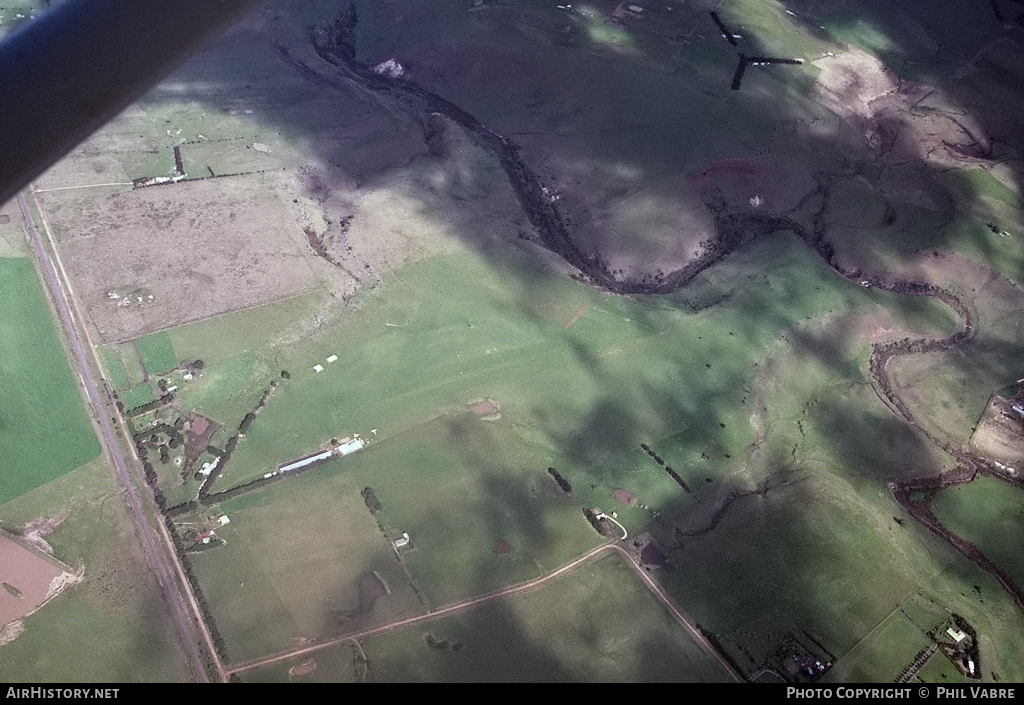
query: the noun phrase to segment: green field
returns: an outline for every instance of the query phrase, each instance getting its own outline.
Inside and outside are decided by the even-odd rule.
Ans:
[[[638,444],[685,431],[715,447],[718,461],[734,456],[753,440],[742,400],[761,350],[790,325],[835,310],[891,308],[913,326],[936,331],[954,328],[950,311],[930,301],[869,291],[840,279],[817,262],[798,241],[783,237],[736,254],[686,293],[660,299],[634,300],[592,291],[539,269],[531,272],[531,288],[522,291],[516,280],[497,276],[477,259],[458,255],[414,264],[366,295],[360,311],[342,324],[276,351],[276,361],[291,374],[261,414],[221,479],[221,488],[245,482],[336,437],[377,428],[379,440],[480,397],[496,398],[520,436],[550,453],[559,467],[578,468],[609,483],[627,481],[638,458]],[[207,368],[196,408],[221,421],[223,400],[258,397],[274,369],[244,353]],[[772,262],[771,274],[756,275],[726,303],[695,315],[685,310],[690,301],[716,300],[729,292],[735,275],[760,258]],[[562,330],[580,308],[585,311],[567,332]],[[325,362],[331,353],[340,356],[336,363]],[[848,371],[853,361],[835,361]],[[326,367],[322,373],[312,371],[315,363]],[[233,411],[239,421],[248,408]],[[225,331],[235,325],[225,316]]]
[[[917,680],[923,683],[934,683],[938,684],[953,683],[971,683],[941,651],[933,655],[917,674]]]
[[[993,562],[1019,585],[1024,585],[1024,557],[1021,552],[1024,541],[1024,490],[992,477],[982,476],[967,484],[948,488],[937,494],[932,503],[932,509],[936,516],[947,528],[975,545]]]
[[[295,680],[318,682],[712,682],[731,681],[726,670],[694,644],[687,631],[665,609],[618,556],[607,556],[539,589],[479,607],[463,613],[361,641],[367,661],[354,663],[352,645],[345,644],[311,656],[317,666],[310,675]],[[287,665],[244,676],[245,681],[287,681]]]
[[[191,559],[201,587],[225,642],[230,660],[234,662],[285,649],[299,638],[325,638],[343,630],[383,623],[421,610],[421,605],[395,559],[387,539],[382,535],[360,496],[361,487],[333,466],[325,466],[255,494],[222,503],[215,513],[226,513],[232,522],[215,532],[227,545],[193,555]],[[360,615],[359,581],[377,570],[392,591]],[[208,514],[195,514],[181,519],[185,524],[200,525]]]
[[[395,439],[382,442],[338,464],[351,467],[352,477],[365,486],[372,486],[383,505],[379,520],[397,535],[408,531],[415,549],[405,552],[405,561],[430,605],[438,606],[537,576],[570,560],[597,545],[599,538],[582,516],[584,505],[579,497],[567,498],[560,494],[546,472],[547,462],[509,428],[476,419],[471,413],[424,424]],[[508,542],[512,551],[501,556],[493,551],[498,541]]]
[[[155,400],[156,396],[152,384],[141,384],[123,391],[119,395],[121,401],[127,410],[131,410]]]
[[[4,301],[5,313],[0,322],[0,387],[4,392],[0,399],[0,456],[3,460],[0,487],[0,504],[42,485],[86,463],[99,453],[99,446],[79,394],[30,259],[0,259],[0,301]]]
[[[83,581],[70,587],[24,622],[25,632],[1,649],[0,680],[10,683],[110,682],[116,683],[185,681],[190,678],[161,601],[162,597],[137,547],[137,540],[112,473],[103,461],[96,460],[0,505],[0,523],[11,532],[40,517],[55,518],[57,527],[43,538],[53,547],[53,555],[75,570],[83,570]]]
[[[130,385],[136,385],[148,380],[148,376],[142,362],[138,349],[133,341],[129,341],[116,346],[116,354],[120,361],[125,375],[128,378]]]
[[[166,333],[161,332],[141,337],[134,341],[146,372],[152,377],[177,367],[178,363],[170,338]]]
[[[99,349],[99,350],[111,387],[116,391],[124,390],[133,385],[121,360],[120,355],[116,349],[107,345]]]
[[[685,541],[671,552],[680,569],[662,579],[683,604],[695,606],[700,621],[763,659],[775,644],[768,635],[808,629],[842,654],[891,610],[891,601],[911,592],[928,559],[918,554],[909,567],[891,558],[894,505],[874,483],[927,472],[944,461],[879,405],[866,379],[867,350],[856,335],[832,335],[832,315],[853,311],[855,316],[881,316],[914,330],[947,333],[956,320],[946,308],[925,299],[869,291],[833,275],[794,238],[759,242],[706,273],[684,295],[632,300],[587,289],[540,269],[530,269],[530,289],[516,289],[516,280],[494,275],[477,259],[463,255],[418,262],[362,294],[358,308],[335,326],[279,349],[214,357],[191,394],[206,414],[224,399],[249,398],[254,405],[274,361],[290,372],[228,461],[218,489],[246,482],[354,431],[374,442],[353,455],[230,501],[223,508],[307,502],[312,487],[331,494],[338,481],[348,484],[347,506],[359,503],[358,490],[371,485],[383,504],[379,519],[390,537],[407,530],[414,548],[404,555],[413,578],[433,607],[541,574],[592,548],[599,539],[581,516],[584,506],[617,511],[630,532],[655,529],[657,517],[709,511],[730,488],[747,493],[769,487],[764,497],[738,497],[714,531]],[[280,591],[265,576],[288,572],[291,559],[261,545],[242,553],[237,541],[196,557],[197,572],[237,658],[279,648],[291,635],[318,633],[313,626],[299,627],[285,608],[258,613],[269,626],[260,636],[247,632],[255,610],[271,609]],[[692,487],[688,495],[638,447],[647,441]],[[488,396],[501,404],[501,419],[479,420],[467,408],[468,401]],[[234,591],[210,586],[236,578],[260,592],[243,607]],[[869,565],[882,589],[869,595],[849,593]],[[554,465],[575,488],[571,498],[561,496],[545,471]],[[198,332],[187,327],[168,333],[203,355]],[[610,496],[618,487],[634,493],[640,504],[624,507]],[[754,262],[765,263],[764,274],[738,278]],[[915,551],[910,536],[896,542],[898,554]],[[745,607],[718,613],[724,595]],[[492,548],[501,539],[514,547],[510,554],[496,555]],[[243,577],[257,556],[264,567],[255,576]],[[217,344],[216,326],[206,321],[202,332]],[[802,461],[777,467],[796,447]],[[321,518],[295,518],[297,525],[319,526]],[[820,609],[794,619],[808,601]],[[772,433],[762,439],[758,428],[771,419]],[[729,297],[722,304],[702,310],[700,303]],[[269,528],[280,525],[269,513],[262,520]],[[226,329],[236,325],[230,315],[220,319]]]
[[[514,148],[563,218],[581,256],[621,279],[663,281],[727,228],[743,245],[672,294],[620,296],[601,291],[540,246],[532,216],[510,186],[510,159],[484,131],[413,89],[358,86],[309,52],[315,24],[337,19],[338,3],[314,0],[244,28],[151,93],[40,182],[46,211],[94,326],[109,343],[100,351],[110,384],[128,409],[151,400],[156,376],[177,387],[172,405],[135,424],[202,414],[220,426],[204,459],[237,442],[211,489],[215,494],[253,482],[246,492],[174,517],[188,543],[228,514],[217,543],[188,558],[232,664],[380,626],[549,573],[606,541],[584,520],[583,509],[613,511],[632,539],[652,540],[668,559],[649,573],[749,677],[766,671],[796,639],[836,662],[830,681],[890,681],[930,642],[925,632],[955,612],[977,629],[985,679],[1024,679],[1024,616],[994,579],[913,520],[893,498],[888,484],[953,467],[928,434],[963,445],[990,393],[1020,377],[1024,270],[1013,128],[996,109],[1006,76],[977,77],[1011,55],[978,53],[1002,31],[981,8],[955,0],[916,1],[899,12],[876,0],[837,3],[725,0],[712,6],[741,39],[730,47],[707,15],[712,3],[651,5],[629,15],[616,0],[560,8],[538,0],[356,2],[355,55],[369,66],[394,56],[418,87],[455,104]],[[68,515],[52,537],[59,558],[86,568],[86,581],[33,618],[0,672],[74,680],[88,669],[109,679],[182,676],[157,599],[140,567],[112,479],[99,474],[98,450],[45,306],[24,260],[0,260],[0,293],[14,313],[0,323],[0,419],[0,472],[0,521],[16,529],[34,516]],[[251,674],[252,681],[699,681],[725,678],[618,556],[606,556],[538,590]],[[935,513],[1021,581],[1021,494],[986,478],[937,496]],[[975,339],[950,351],[895,357],[887,372],[925,434],[885,405],[869,370],[873,343],[951,335],[962,322],[936,299],[880,292],[860,277],[934,282],[964,298],[978,325]],[[123,180],[171,173],[176,144],[189,177],[266,169],[266,174],[126,191]],[[301,473],[265,478],[278,467],[357,433],[368,446]],[[738,54],[804,57],[802,66],[751,66],[739,91],[729,90]],[[955,122],[992,143],[991,155],[954,165]],[[176,464],[157,467],[158,481],[171,505],[195,498],[199,480],[180,485]],[[115,307],[102,294],[131,283],[154,291],[153,308]],[[851,52],[847,42],[881,59],[904,82],[897,91]],[[80,663],[53,660],[81,648],[80,630],[111,635]],[[924,681],[956,681],[956,671],[937,653],[919,674]],[[854,85],[821,85],[830,53]],[[20,227],[5,218],[0,252],[19,252]],[[469,408],[481,398],[497,402],[501,417],[482,419]],[[371,515],[360,493],[371,487],[383,506]],[[850,113],[816,102],[829,90]],[[570,495],[557,490],[549,466],[573,486]],[[822,236],[816,253],[796,233]],[[412,543],[399,552],[392,542],[406,531]]]
[[[839,661],[827,678],[832,682],[844,683],[861,682],[894,682],[913,661],[916,655],[932,645],[932,640],[913,622],[900,611],[896,609]],[[947,659],[940,651],[929,660]]]

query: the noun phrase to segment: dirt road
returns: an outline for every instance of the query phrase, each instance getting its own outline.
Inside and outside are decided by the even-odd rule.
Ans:
[[[361,632],[342,636],[306,647],[295,649],[246,662],[226,670],[226,676],[237,675],[309,655],[349,641],[364,639],[421,623],[432,621],[450,614],[461,612],[486,603],[511,597],[543,586],[610,551],[618,552],[641,578],[645,584],[687,631],[695,643],[707,653],[715,658],[737,682],[742,682],[742,678],[732,667],[700,633],[693,624],[672,602],[625,550],[616,543],[606,543],[540,577],[424,613]]]

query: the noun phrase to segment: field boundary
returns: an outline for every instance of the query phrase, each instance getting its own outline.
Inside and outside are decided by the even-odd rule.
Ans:
[[[385,625],[341,636],[316,644],[245,662],[232,668],[225,668],[223,674],[226,679],[264,667],[274,665],[321,651],[349,641],[357,641],[418,624],[428,622],[484,604],[530,591],[541,587],[600,557],[607,551],[612,551],[620,556],[642,580],[650,591],[685,629],[693,642],[706,653],[714,657],[727,673],[737,682],[744,682],[742,677],[704,636],[699,629],[668,597],[621,546],[617,542],[602,544],[579,557],[539,577],[432,610],[417,616],[398,620]]]

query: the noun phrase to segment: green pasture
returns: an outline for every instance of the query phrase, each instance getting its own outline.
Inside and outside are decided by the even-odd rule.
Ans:
[[[919,578],[918,570],[928,565],[918,555],[910,566],[891,555],[906,552],[910,537],[893,538],[896,524],[868,505],[837,478],[800,469],[762,495],[748,493],[733,500],[714,522],[701,522],[704,532],[664,542],[674,570],[659,576],[662,583],[697,621],[713,631],[744,668],[751,672],[780,645],[784,635],[804,631],[812,635],[836,656],[844,654],[892,610],[892,605],[913,590]]]
[[[583,506],[615,511],[631,532],[649,527],[654,511],[669,516],[684,514],[732,486],[745,494],[730,505],[714,531],[688,539],[671,556],[678,569],[662,578],[681,604],[699,606],[698,620],[755,653],[773,648],[770,636],[805,627],[841,653],[873,628],[931,564],[919,554],[908,566],[892,560],[895,506],[878,481],[931,471],[943,461],[879,403],[866,378],[868,349],[834,318],[834,312],[886,313],[897,325],[941,335],[955,328],[955,317],[935,301],[868,290],[836,276],[794,238],[782,235],[755,243],[704,274],[687,291],[670,296],[631,299],[595,292],[519,261],[532,286],[522,291],[511,278],[494,276],[478,259],[458,254],[408,266],[362,297],[359,309],[327,330],[262,354],[290,372],[236,450],[217,488],[232,487],[355,431],[375,443],[360,452],[225,503],[240,508],[262,505],[264,492],[282,498],[342,480],[354,488],[348,504],[362,503],[357,490],[372,485],[384,506],[379,518],[392,538],[409,531],[414,545],[403,557],[430,603],[435,606],[535,576],[579,555],[600,540],[581,515]],[[297,631],[268,584],[258,595],[214,612],[228,623],[229,642],[269,650]],[[246,374],[217,376],[255,351],[207,365],[207,399],[262,393]],[[224,555],[233,576],[255,557],[274,555],[261,546],[239,555],[230,544],[196,557],[201,583]],[[475,418],[466,403],[482,396],[500,401],[502,418],[492,423]],[[638,446],[649,443],[695,490],[688,496]],[[621,506],[609,495],[616,486],[629,490],[651,510]],[[559,495],[546,471],[552,465],[575,487],[571,499]],[[757,407],[772,431],[762,442],[751,418]],[[265,638],[245,630],[260,618],[277,625]],[[878,590],[850,592],[864,574],[873,574]],[[513,545],[510,555],[492,552],[499,538]],[[718,305],[691,313],[692,302],[717,301]],[[896,542],[898,552],[913,550],[910,537]],[[225,587],[219,600],[242,600]],[[743,607],[719,612],[730,601]],[[264,578],[248,578],[256,590]]]
[[[296,680],[315,682],[596,682],[720,682],[732,680],[726,671],[692,641],[691,637],[618,556],[605,556],[535,590],[476,607],[471,610],[361,641],[366,663],[353,658],[359,653],[348,643],[311,655],[317,666],[310,675]],[[288,664],[243,676],[247,682],[286,680]]]
[[[458,682],[473,681],[669,682],[731,682],[729,674],[715,661],[694,644],[688,631],[664,608],[618,556],[609,556],[582,568],[543,588],[434,622],[366,640],[363,645],[369,662],[369,680]],[[428,645],[425,636],[459,645],[458,651],[433,651]]]
[[[1019,352],[1024,342],[1024,321],[1019,313],[1024,300],[1020,290],[1006,281],[993,278],[977,291],[972,287],[966,296],[976,312],[977,335],[969,342],[952,350],[920,355],[899,356],[890,363],[890,375],[912,410],[929,430],[958,443],[966,444],[988,403],[992,391],[1003,388],[1020,377]]]
[[[510,427],[477,420],[472,414],[440,419],[351,456],[351,476],[361,484],[372,487],[383,505],[378,519],[396,536],[409,532],[414,548],[404,552],[404,560],[432,606],[439,606],[538,576],[595,547],[601,539],[582,515],[584,505],[576,498],[563,497],[548,474],[545,459],[524,443]],[[496,542],[505,540],[511,547],[509,554],[494,553]]]
[[[716,11],[727,26],[742,37],[738,49],[750,55],[764,55],[778,57],[815,59],[829,51],[835,52],[845,48],[810,23],[786,13],[787,3],[778,1],[748,0],[728,0],[717,6]],[[720,38],[716,26],[714,39]],[[791,66],[786,68],[799,70],[800,67]]]
[[[2,258],[0,262],[0,301],[4,301],[4,314],[0,321],[0,389],[5,390],[0,397],[0,457],[2,461],[0,488],[0,504],[57,478],[97,456],[99,447],[56,331],[54,321],[29,259]]]
[[[156,396],[152,383],[144,383],[123,391],[119,393],[120,400],[124,405],[126,410],[131,410],[155,400]]]
[[[178,363],[170,338],[167,333],[161,332],[144,336],[135,340],[135,344],[145,369],[150,376],[154,376],[163,373],[176,367]]]
[[[185,144],[180,147],[185,172],[189,178],[202,178],[214,175],[234,174],[281,167],[281,158],[276,154],[281,150],[272,148],[270,154],[253,149],[253,144],[260,142],[259,136],[247,134],[234,138],[215,140],[203,140],[196,144]]]
[[[214,511],[227,513],[232,523],[215,531],[226,545],[191,556],[195,573],[227,647],[229,658],[234,662],[286,649],[295,638],[325,638],[334,634],[383,623],[421,611],[421,606],[388,544],[367,509],[360,494],[362,488],[349,477],[327,465],[254,494],[222,503]],[[392,594],[380,598],[369,614],[354,613],[360,607],[358,581],[376,569],[388,584]],[[193,514],[179,519],[182,525],[197,521]]]
[[[1021,552],[1024,541],[1024,490],[992,477],[982,476],[967,484],[947,488],[937,494],[932,503],[932,509],[938,519],[950,530],[977,546],[982,552],[1019,585],[1024,585],[1024,557]]]
[[[123,372],[128,379],[131,385],[136,385],[146,381],[148,377],[138,350],[134,341],[129,341],[115,346],[116,354],[122,365]]]
[[[703,459],[693,438],[674,436],[650,445],[687,480],[700,504],[658,528],[654,535],[668,554],[674,571],[661,574],[661,581],[695,619],[719,636],[728,651],[752,674],[788,633],[809,632],[837,657],[843,655],[876,626],[922,579],[944,566],[917,544],[919,531],[903,527],[893,518],[904,514],[884,490],[886,480],[934,472],[942,467],[943,457],[880,406],[866,378],[867,355],[855,334],[843,338],[824,319],[792,327],[760,359],[743,410],[756,419],[757,439],[730,467],[709,448]]]
[[[892,180],[925,178],[933,189],[945,192],[944,199],[954,198],[960,206],[956,215],[948,215],[885,195],[884,181],[877,189],[857,181],[840,181],[833,187],[833,202],[828,212],[829,236],[838,249],[868,271],[898,271],[909,256],[922,251],[958,252],[990,267],[1019,285],[1024,279],[1024,262],[1019,245],[1022,232],[1020,198],[1004,184],[982,169],[966,169],[928,175],[892,173]],[[883,223],[883,217],[890,208],[896,219],[890,226]]]
[[[140,553],[120,493],[110,469],[100,460],[95,460],[0,505],[0,521],[6,530],[17,531],[27,522],[43,516],[63,519],[45,539],[53,548],[53,555],[75,570],[84,570],[83,581],[67,588],[59,597],[25,620],[25,632],[3,648],[4,657],[0,661],[0,678],[7,682],[178,682],[189,677],[170,622],[160,604],[162,598]]]
[[[957,552],[945,569],[924,583],[923,593],[932,601],[965,618],[979,634],[981,670],[987,677],[1008,682],[1017,682],[1024,678],[1024,648],[1019,637],[1024,629],[1024,614],[996,580]],[[933,539],[929,537],[923,543],[927,544]],[[952,551],[944,546],[944,550]]]
[[[110,385],[115,391],[124,390],[131,386],[132,383],[126,372],[120,356],[116,348],[108,346],[104,346],[98,349],[105,368]]]
[[[192,323],[166,331],[177,358],[185,363],[200,359],[206,364],[219,363],[247,353],[265,355],[291,338],[300,338],[308,323],[308,319],[325,307],[327,295],[323,290],[288,298],[225,315]]]
[[[943,684],[950,683],[972,683],[958,669],[941,651],[937,651],[919,671],[914,682],[919,681],[923,683]]]
[[[1020,243],[1024,230],[1019,222],[1001,218],[958,218],[949,223],[942,231],[943,236],[951,247],[972,257],[1002,274],[1019,286],[1024,285],[1024,257],[1021,253]],[[1001,232],[995,233],[987,226],[991,221]]]
[[[760,351],[792,324],[836,310],[888,308],[910,325],[930,330],[951,328],[952,316],[943,306],[926,300],[870,291],[835,276],[796,240],[782,235],[755,244],[707,273],[685,295],[633,300],[587,289],[542,270],[526,272],[534,280],[526,291],[508,278],[495,276],[477,259],[463,255],[431,259],[405,268],[362,302],[360,311],[319,334],[262,354],[290,372],[242,442],[218,486],[227,487],[258,477],[284,462],[305,455],[329,440],[357,432],[383,439],[425,419],[459,409],[475,398],[495,397],[520,436],[546,450],[556,468],[579,466],[609,484],[627,481],[640,462],[638,443],[684,433],[691,451],[713,451],[719,464],[737,456],[753,439],[742,397]],[[182,396],[205,392],[196,407],[220,421],[214,406],[243,394],[258,398],[274,369],[241,356],[205,368],[203,378]],[[727,302],[698,313],[688,313],[689,301],[727,297]],[[759,274],[743,275],[757,260],[769,262]],[[583,312],[569,330],[562,330],[582,307]],[[842,371],[858,363],[841,361]],[[248,408],[236,410],[239,422]],[[230,315],[221,318],[230,329]]]
[[[931,646],[933,640],[899,610],[894,610],[835,664],[831,672],[826,677],[829,682],[840,683],[867,682],[894,682],[913,661],[917,654]],[[949,660],[940,652],[936,652],[929,660]]]

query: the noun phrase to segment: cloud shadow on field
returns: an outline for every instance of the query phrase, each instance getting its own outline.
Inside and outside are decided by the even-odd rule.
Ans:
[[[187,122],[191,110],[235,117],[251,110],[253,127],[301,147],[303,163],[293,164],[296,193],[325,217],[309,226],[311,253],[319,242],[322,275],[349,293],[410,261],[451,251],[447,239],[475,254],[516,293],[504,305],[539,324],[538,298],[559,296],[561,278],[584,268],[597,281],[660,286],[680,271],[681,292],[632,299],[625,308],[636,325],[656,332],[664,325],[658,307],[683,308],[689,294],[737,313],[702,350],[659,351],[671,373],[646,376],[641,354],[629,376],[581,338],[566,344],[596,392],[581,402],[570,389],[561,407],[530,409],[556,452],[610,481],[631,462],[653,427],[668,437],[686,430],[692,450],[707,453],[715,493],[751,492],[780,465],[776,458],[743,468],[751,444],[737,428],[751,412],[736,403],[753,374],[725,361],[730,346],[754,350],[744,364],[757,362],[770,342],[763,331],[793,327],[809,292],[768,280],[771,260],[756,261],[750,253],[813,247],[813,265],[886,276],[888,263],[926,242],[929,249],[968,248],[989,266],[1020,271],[1021,257],[997,248],[984,229],[958,234],[944,226],[957,217],[1013,212],[989,207],[990,185],[957,184],[948,173],[957,167],[997,169],[1007,184],[1022,184],[1021,138],[1014,119],[1024,112],[1024,92],[1013,93],[1024,67],[996,38],[1019,51],[1019,38],[972,11],[970,31],[956,32],[953,0],[932,4],[890,5],[866,0],[841,12],[794,0],[771,6],[796,13],[783,21],[807,30],[803,46],[823,50],[800,66],[749,67],[738,92],[728,86],[737,55],[775,56],[784,42],[768,33],[785,25],[775,20],[746,29],[735,51],[718,35],[706,11],[689,12],[706,45],[678,40],[663,56],[557,40],[566,19],[549,8],[484,7],[470,12],[465,1],[357,2],[359,22],[353,30],[357,60],[371,65],[395,55],[405,58],[415,90],[400,81],[373,86],[316,53],[313,26],[332,24],[348,4],[272,2],[152,91],[142,103]],[[829,511],[803,481],[735,498],[710,536],[687,539],[666,586],[736,644],[750,638],[769,650],[773,630],[825,625],[839,613],[835,595],[851,610],[846,632],[828,625],[830,642],[840,652],[873,627],[912,584],[912,576],[887,557],[879,535],[834,537],[826,520]],[[860,487],[866,478],[879,493],[886,482],[936,471],[926,440],[878,402],[868,414],[839,397],[824,404],[808,422],[840,469],[821,472]],[[467,467],[478,468],[483,515],[508,517],[487,527],[492,545],[511,529],[538,545],[555,543],[526,488],[475,425],[445,421]],[[822,35],[819,22],[850,41],[860,38],[877,58],[908,75],[896,91],[878,91],[855,81],[833,103],[840,116],[808,97],[813,78],[837,63],[823,51],[843,43]],[[557,212],[565,224],[562,259],[542,250],[537,216],[532,223],[483,133],[487,129],[515,148],[550,202],[537,211]],[[572,679],[555,654],[527,642],[514,613],[499,605],[486,608],[491,627],[515,639],[524,679]],[[841,332],[832,339],[796,332],[793,348],[842,380],[865,382]],[[832,227],[837,184],[868,184],[864,203],[887,206],[872,227]],[[694,248],[722,235],[737,245],[694,277],[683,271]],[[842,592],[865,581],[855,558],[892,581],[892,593],[874,601]],[[1019,356],[1020,345],[1009,341],[991,349],[988,361]],[[659,43],[637,25],[620,30],[640,47]],[[465,115],[441,116],[425,94],[432,91]],[[159,124],[144,141],[157,150],[171,149]],[[950,362],[959,374],[976,364],[1000,366],[965,355]],[[875,552],[834,562],[849,543]],[[483,564],[461,566],[491,590]],[[427,519],[456,535],[452,519],[440,512]],[[744,23],[742,3],[731,3],[725,21]],[[932,65],[917,64],[929,42],[939,45]],[[918,212],[937,229],[922,240]],[[497,28],[518,22],[529,29],[502,34]],[[439,667],[438,674],[455,679],[466,672]],[[487,668],[503,673],[497,651]],[[875,66],[867,59],[839,72]],[[935,83],[936,92],[911,85]],[[475,134],[466,115],[481,123]]]

